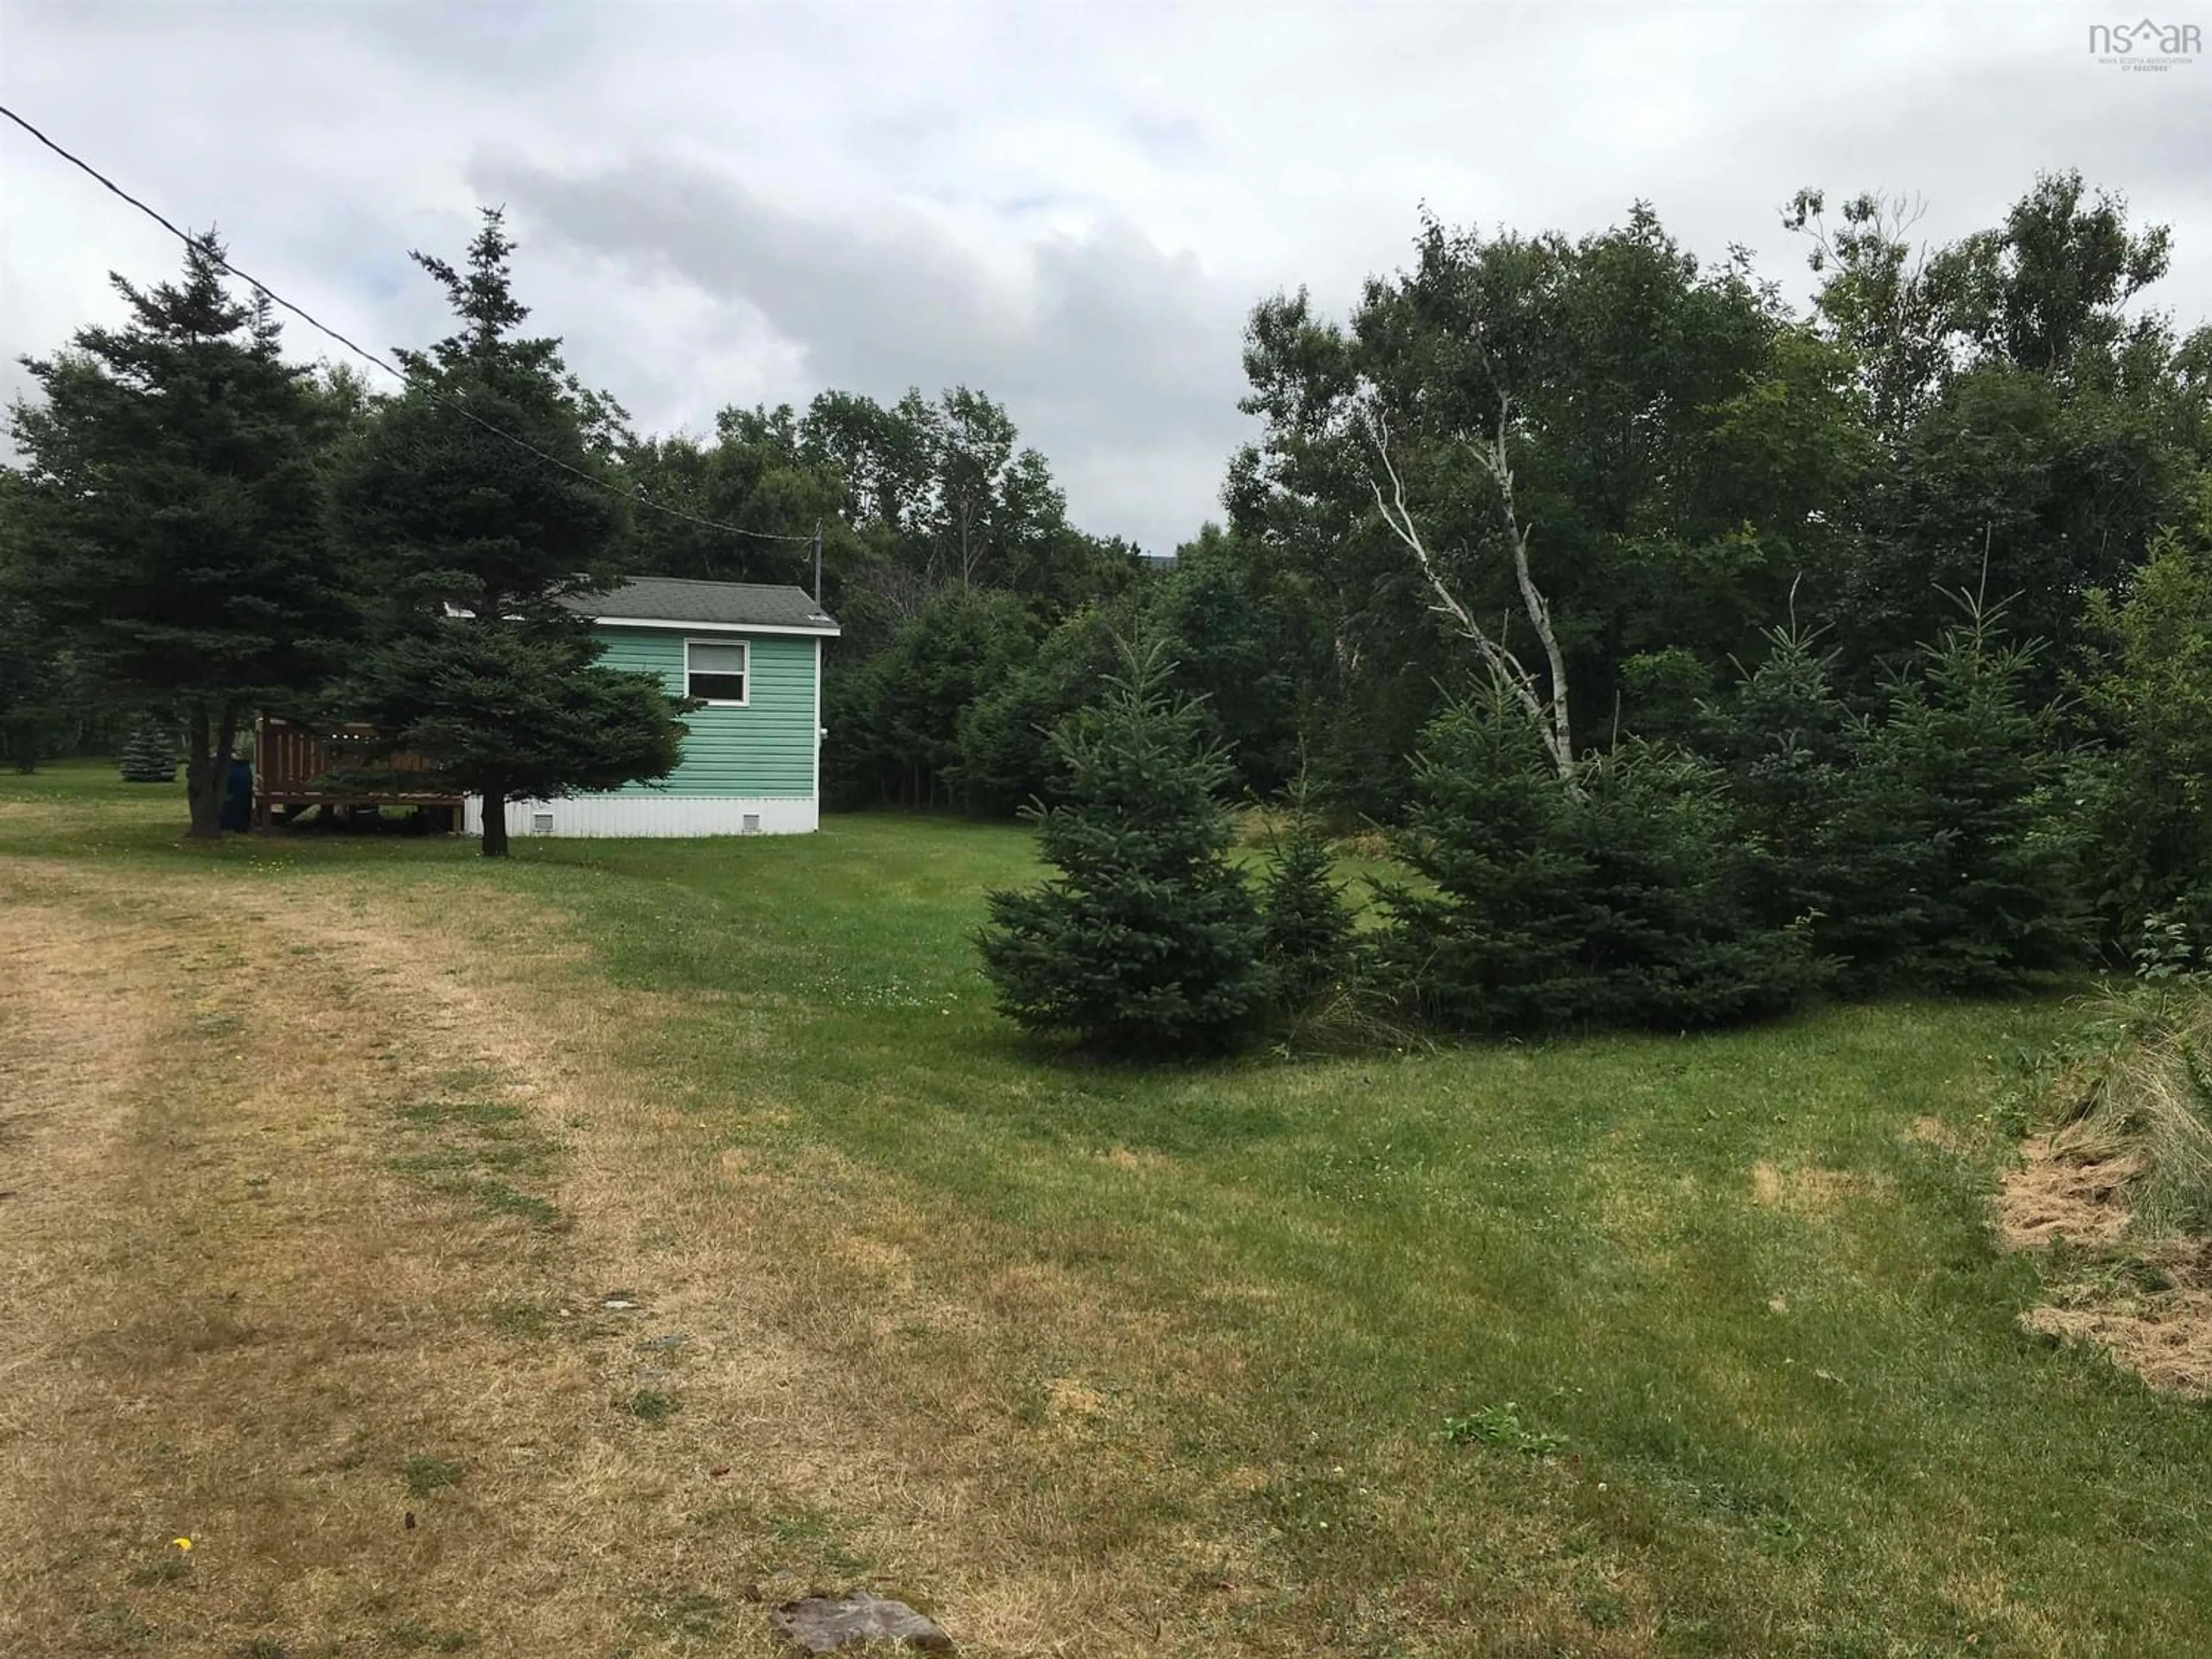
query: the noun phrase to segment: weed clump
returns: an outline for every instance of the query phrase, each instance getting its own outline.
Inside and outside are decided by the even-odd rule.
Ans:
[[[1519,1403],[1511,1401],[1484,1407],[1468,1415],[1443,1419],[1442,1433],[1446,1442],[1454,1444],[1483,1444],[1534,1456],[1547,1456],[1561,1449],[1566,1443],[1563,1436],[1534,1429],[1522,1422]]]
[[[666,1422],[680,1407],[680,1402],[672,1396],[659,1390],[647,1389],[638,1390],[623,1402],[623,1408],[627,1413],[647,1424],[657,1426]]]
[[[465,1471],[459,1462],[419,1455],[408,1458],[401,1467],[400,1474],[410,1495],[417,1498],[428,1498],[432,1492],[459,1484]]]

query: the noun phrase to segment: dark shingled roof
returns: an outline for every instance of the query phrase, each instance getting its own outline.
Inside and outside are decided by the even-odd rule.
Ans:
[[[630,579],[611,592],[565,600],[570,608],[605,621],[630,620],[750,626],[803,630],[835,636],[839,627],[803,589],[794,586],[774,586],[647,576]]]

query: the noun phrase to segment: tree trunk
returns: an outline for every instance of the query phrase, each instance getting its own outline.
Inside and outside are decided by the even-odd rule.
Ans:
[[[1391,497],[1386,500],[1381,484],[1370,478],[1370,489],[1388,526],[1413,551],[1438,603],[1434,608],[1451,617],[1462,635],[1472,641],[1495,680],[1504,686],[1536,724],[1564,787],[1571,794],[1578,794],[1578,767],[1571,724],[1566,668],[1547,599],[1534,582],[1528,555],[1530,529],[1519,524],[1507,443],[1510,407],[1501,398],[1499,422],[1494,438],[1468,443],[1474,458],[1498,487],[1504,532],[1512,555],[1516,579],[1529,622],[1546,653],[1548,685],[1541,684],[1501,636],[1493,640],[1451,590],[1420,534],[1408,505],[1404,483],[1389,452],[1389,429],[1379,410],[1370,406],[1366,414],[1370,434],[1391,486]]]
[[[503,789],[486,789],[483,795],[481,855],[489,858],[502,858],[508,854],[508,834],[505,817],[506,794]]]
[[[219,838],[222,793],[228,773],[228,754],[216,752],[216,739],[205,704],[195,703],[187,723],[186,785],[190,824],[188,834],[191,838]],[[228,713],[222,725],[227,731],[232,723]]]

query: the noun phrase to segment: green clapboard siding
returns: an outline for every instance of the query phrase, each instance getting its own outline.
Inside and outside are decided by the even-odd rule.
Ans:
[[[750,647],[747,708],[702,708],[683,717],[690,732],[678,769],[656,785],[630,784],[619,793],[767,798],[807,798],[814,794],[817,640],[810,637],[702,633],[690,637],[725,643],[742,639]],[[602,625],[598,630],[604,665],[620,670],[659,672],[672,695],[684,695],[684,635],[672,630],[631,629]]]

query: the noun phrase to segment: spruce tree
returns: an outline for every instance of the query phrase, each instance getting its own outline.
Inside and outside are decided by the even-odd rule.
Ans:
[[[1425,1018],[1448,1030],[1485,1035],[1530,1033],[1591,1025],[1705,1026],[1778,1012],[1804,995],[1814,978],[1802,930],[1772,925],[1758,915],[1716,768],[1671,745],[1633,742],[1582,762],[1574,789],[1563,787],[1534,720],[1500,687],[1432,722],[1415,765],[1415,798],[1396,848],[1427,884],[1386,884],[1378,890],[1395,921],[1380,943],[1387,972]]]
[[[1480,1034],[1539,1030],[1571,1023],[1581,1009],[1577,955],[1583,919],[1580,896],[1589,874],[1571,844],[1575,801],[1560,785],[1535,726],[1501,685],[1494,685],[1432,720],[1414,757],[1412,799],[1392,842],[1401,860],[1425,879],[1423,886],[1386,881],[1377,891],[1395,922],[1380,941],[1384,975],[1424,1018],[1449,1030]]]
[[[2078,828],[2059,797],[2068,763],[2056,738],[2052,711],[2030,705],[2025,693],[2035,650],[2000,639],[1996,612],[1970,603],[1966,620],[1927,649],[1917,668],[1892,682],[1886,720],[1862,732],[1853,777],[1834,831],[1833,866],[1843,891],[1825,940],[1852,963],[1860,986],[1968,994],[2004,991],[2085,960],[2088,929],[2081,890]]]
[[[1279,1010],[1293,1017],[1310,1008],[1350,973],[1353,965],[1353,918],[1341,884],[1334,878],[1335,856],[1314,811],[1308,779],[1302,773],[1286,793],[1288,826],[1276,839],[1272,860],[1260,890],[1261,954],[1270,976],[1270,990]]]
[[[179,758],[176,725],[170,716],[149,710],[135,717],[127,728],[118,757],[121,781],[127,782],[173,783]]]
[[[319,455],[327,425],[307,369],[282,361],[278,328],[264,299],[235,300],[224,289],[221,246],[210,233],[189,244],[181,279],[143,290],[114,276],[130,313],[124,327],[80,330],[68,351],[27,365],[45,398],[14,410],[13,434],[25,458],[23,596],[103,692],[123,700],[160,700],[177,707],[185,734],[191,834],[216,836],[234,740],[256,708],[321,685],[354,617],[330,555]]]
[[[1722,1024],[1784,1012],[1804,997],[1817,981],[1809,937],[1802,929],[1762,917],[1753,902],[1752,868],[1735,836],[1720,772],[1708,761],[1668,744],[1632,742],[1584,763],[1582,793],[1568,817],[1569,846],[1585,873],[1577,969],[1582,981],[1577,1016],[1582,1023],[1681,1029]]]
[[[1062,720],[1052,742],[1060,774],[1060,804],[1029,814],[1041,825],[1040,854],[1058,872],[1033,890],[990,894],[991,921],[976,940],[1002,1012],[1033,1032],[1067,1036],[1106,1052],[1138,1057],[1225,1048],[1256,1024],[1262,995],[1257,915],[1242,874],[1229,860],[1232,821],[1215,794],[1230,774],[1220,749],[1206,740],[1201,708],[1167,690],[1171,667],[1158,641],[1122,647],[1121,674],[1109,678],[1103,703]]]
[[[426,352],[401,352],[410,386],[378,411],[354,447],[337,488],[339,520],[349,541],[380,570],[385,599],[377,617],[378,638],[349,678],[347,707],[379,728],[379,749],[406,750],[428,764],[410,778],[483,797],[483,853],[505,854],[509,799],[548,799],[666,775],[680,757],[679,708],[656,678],[600,666],[588,617],[566,602],[605,591],[617,582],[620,503],[588,476],[605,467],[617,433],[612,406],[565,373],[556,340],[517,334],[529,311],[514,297],[508,268],[513,248],[497,210],[488,210],[463,270],[422,252],[412,257],[445,290],[461,327]]]
[[[2097,878],[2091,890],[2110,944],[2132,943],[2150,917],[2166,915],[2212,941],[2212,476],[2208,476],[2192,532],[2164,537],[2123,596],[2092,593],[2088,617],[2103,646],[2080,676],[2087,710],[2105,741],[2103,752],[2078,769]]]
[[[1852,769],[1865,723],[1845,705],[1833,684],[1833,655],[1816,649],[1815,635],[1793,622],[1766,631],[1767,653],[1727,703],[1705,709],[1708,750],[1720,763],[1735,823],[1734,842],[1742,858],[1746,900],[1765,924],[1778,928],[1803,923],[1821,940],[1841,908],[1851,902],[1850,871],[1840,868],[1833,823],[1853,785]]]

